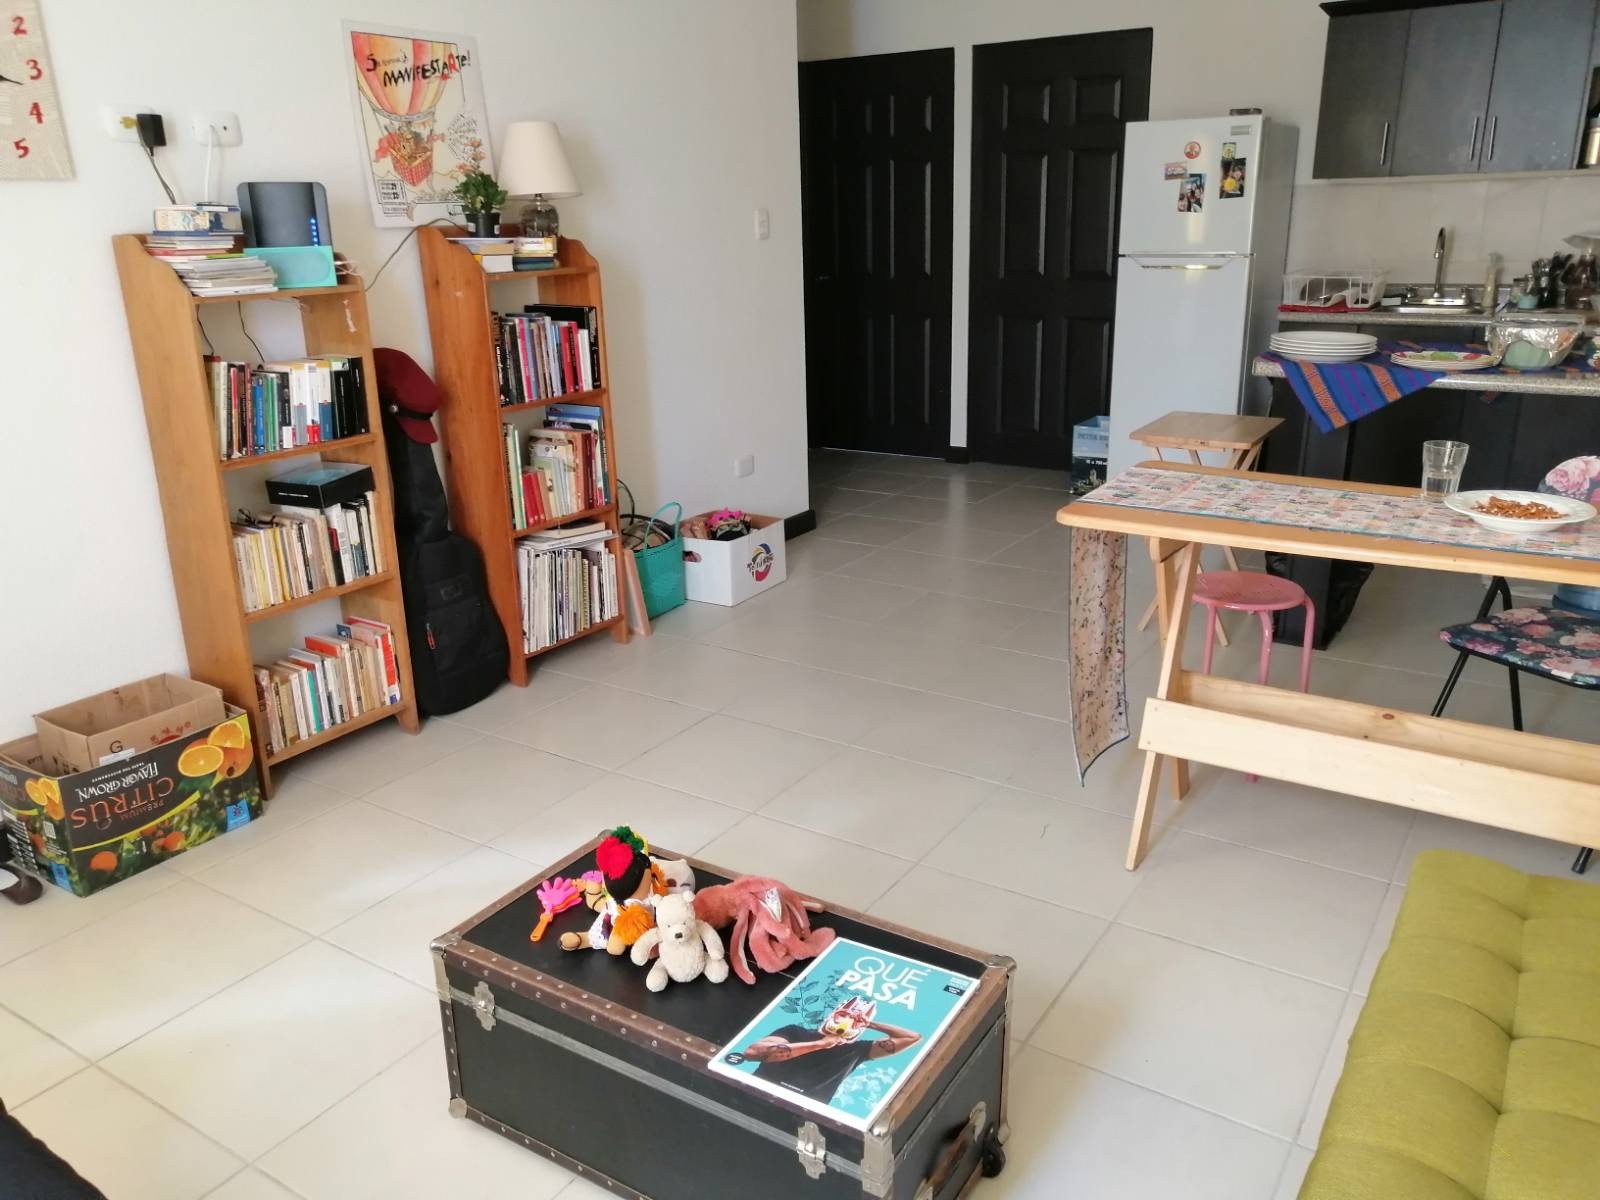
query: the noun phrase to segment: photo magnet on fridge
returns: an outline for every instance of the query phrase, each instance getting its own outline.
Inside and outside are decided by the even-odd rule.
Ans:
[[[1164,172],[1163,179],[1168,180],[1181,180],[1185,178],[1188,172],[1187,164],[1183,162],[1169,162],[1164,165]]]
[[[1232,141],[1222,143],[1221,158],[1225,161],[1237,158],[1237,143]]]
[[[1201,145],[1198,141],[1191,141],[1186,144],[1184,152],[1186,159],[1191,160],[1197,159],[1200,155],[1202,150]]]
[[[1205,175],[1201,173],[1190,173],[1180,185],[1178,199],[1177,211],[1181,213],[1198,213],[1202,211],[1205,197]]]
[[[1242,157],[1223,161],[1219,187],[1220,199],[1242,198],[1246,194],[1247,171],[1247,160]]]

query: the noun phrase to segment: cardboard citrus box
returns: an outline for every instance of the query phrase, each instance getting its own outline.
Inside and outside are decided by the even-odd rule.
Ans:
[[[183,737],[85,771],[63,771],[47,756],[39,736],[27,737],[0,746],[0,817],[14,846],[25,842],[33,861],[19,855],[19,863],[66,890],[84,897],[259,818],[263,812],[260,778],[255,760],[248,715],[241,709],[225,706],[223,719]]]
[[[109,690],[34,716],[35,729],[45,758],[62,772],[82,772],[215,726],[224,719],[224,702],[219,688],[176,675],[162,674]]]
[[[781,583],[786,577],[786,548],[783,518],[747,513],[753,530],[741,538],[725,541],[684,537],[686,599],[728,606],[736,605]]]

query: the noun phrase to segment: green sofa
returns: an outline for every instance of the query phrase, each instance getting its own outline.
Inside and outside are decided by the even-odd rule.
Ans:
[[[1299,1200],[1595,1200],[1600,1197],[1600,886],[1569,879],[1528,875],[1496,862],[1456,852],[1434,851],[1418,856],[1392,938],[1350,1040],[1348,1056]]]

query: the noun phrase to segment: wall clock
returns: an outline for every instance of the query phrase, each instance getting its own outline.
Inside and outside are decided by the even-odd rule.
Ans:
[[[61,111],[58,103],[53,70],[41,21],[38,0],[0,0],[0,180],[60,180],[74,177]]]

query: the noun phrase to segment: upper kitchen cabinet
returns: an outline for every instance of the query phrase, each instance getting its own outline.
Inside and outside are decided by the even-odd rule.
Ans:
[[[1314,170],[1318,178],[1370,177],[1390,174],[1408,33],[1412,15],[1408,10],[1337,15],[1329,23]]]
[[[1419,9],[1411,13],[1390,175],[1433,175],[1477,171],[1487,129],[1487,110],[1501,17],[1501,0],[1482,1]]]
[[[1594,0],[1505,0],[1489,99],[1488,124],[1479,164],[1482,171],[1523,171],[1571,168],[1574,164],[1590,70],[1592,33],[1596,16]]]
[[[1573,165],[1588,100],[1597,0],[1343,0],[1321,5],[1330,17],[1314,173],[1319,179],[1565,169]]]

